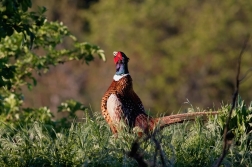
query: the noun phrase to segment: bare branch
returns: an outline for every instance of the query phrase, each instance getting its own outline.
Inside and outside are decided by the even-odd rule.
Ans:
[[[159,129],[157,128],[156,128],[153,133],[148,135],[147,139],[150,139],[154,142],[155,146],[155,153],[154,162],[153,166],[157,166],[156,164],[156,160],[158,152],[160,153],[160,156],[162,164],[163,167],[167,166],[165,160],[165,155],[164,151],[163,151],[160,143],[156,138],[156,134],[159,133]]]
[[[132,143],[131,150],[128,154],[129,157],[133,158],[137,161],[139,166],[141,167],[145,167],[149,166],[147,162],[145,161],[143,157],[138,151],[140,147],[140,145],[137,139],[136,141]]]
[[[163,167],[166,167],[167,165],[165,161],[165,152],[163,151],[160,143],[156,138],[157,133],[159,133],[159,129],[155,129],[153,132],[153,133],[146,134],[146,136],[140,143],[139,140],[141,138],[139,138],[134,142],[132,144],[131,150],[128,154],[128,156],[133,158],[137,161],[139,166],[154,166],[152,167],[158,166],[157,163],[157,157],[159,153],[160,155],[161,162]],[[153,162],[146,160],[144,160],[144,158],[140,152],[139,154],[140,144],[143,142],[149,141],[147,140],[150,140],[154,142],[155,146],[155,150]],[[168,159],[168,163],[172,163],[169,161]]]
[[[244,75],[240,80],[240,83],[244,81],[246,79],[248,79],[248,77],[247,77],[250,72],[252,71],[252,67],[248,69]]]
[[[232,100],[232,107],[230,109],[228,117],[226,121],[226,125],[225,125],[223,137],[224,137],[222,154],[221,155],[217,160],[213,167],[219,167],[221,163],[225,157],[230,147],[231,143],[227,137],[227,134],[229,130],[229,124],[231,117],[233,111],[235,107],[235,103],[238,95],[240,82],[240,72],[241,62],[242,56],[247,46],[250,36],[249,34],[248,34],[244,42],[243,47],[239,55],[238,59],[236,79],[236,84],[235,89]]]

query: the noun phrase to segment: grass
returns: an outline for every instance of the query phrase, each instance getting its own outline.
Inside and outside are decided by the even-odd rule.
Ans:
[[[120,132],[117,137],[112,135],[106,123],[99,113],[92,118],[88,117],[82,122],[74,122],[69,129],[62,129],[59,133],[41,123],[35,122],[30,126],[20,126],[19,130],[7,126],[1,126],[0,133],[0,166],[11,166],[15,167],[28,166],[51,166],[55,167],[70,166],[138,166],[137,162],[128,156],[128,153],[131,149],[132,143],[137,140],[137,135],[133,133],[129,133],[127,129]],[[161,146],[161,150],[157,151],[153,138],[146,140],[144,138],[138,139],[140,146],[139,153],[143,156],[144,160],[156,165],[162,165],[161,154],[164,154],[164,161],[167,166],[181,167],[185,166],[187,167],[191,166],[194,167],[211,166],[221,153],[222,149],[222,137],[223,129],[221,116],[209,118],[208,123],[204,123],[200,120],[169,126],[155,136]],[[222,166],[251,166],[252,162],[252,147],[248,143],[251,133],[240,133],[239,138],[235,138],[228,154],[223,161]],[[228,107],[226,105],[220,112],[225,113]],[[238,127],[233,131],[240,129]]]

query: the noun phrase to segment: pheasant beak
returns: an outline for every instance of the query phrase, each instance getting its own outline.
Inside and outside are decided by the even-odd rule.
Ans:
[[[114,63],[116,64],[119,62],[117,61],[122,61],[122,55],[120,51],[116,52],[117,51],[113,52],[114,58]]]

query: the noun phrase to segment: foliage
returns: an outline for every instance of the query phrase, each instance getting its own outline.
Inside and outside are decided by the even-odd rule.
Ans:
[[[41,7],[38,12],[28,12],[28,8],[32,8],[32,4],[31,0],[19,0],[21,1],[13,0],[1,0],[0,13],[0,19],[1,17],[0,24],[0,39],[9,36],[13,35],[14,32],[22,33],[25,35],[23,36],[29,35],[32,40],[34,39],[34,34],[31,29],[34,24],[38,27],[42,26],[45,19],[43,15],[46,10],[44,7]]]
[[[247,147],[246,146],[246,142],[240,140],[245,140],[244,135],[250,134],[251,136],[252,128],[252,123],[251,125],[252,119],[252,103],[251,103],[248,105],[246,105],[244,99],[243,101],[239,95],[238,98],[235,109],[233,112],[229,125],[229,129],[230,129],[229,135],[234,135],[235,137],[236,144],[239,145],[242,143],[245,144],[243,147]],[[226,123],[226,119],[228,115],[228,111],[230,110],[230,106],[227,105],[221,109],[225,111],[219,116],[218,123],[221,126],[219,127],[224,127]],[[249,142],[252,138],[250,136]],[[223,130],[222,128],[222,132],[223,134]]]
[[[155,145],[152,139],[146,141],[144,135],[141,139],[137,139],[137,134],[130,134],[127,129],[122,129],[116,137],[111,134],[108,126],[100,113],[91,118],[88,113],[82,123],[72,123],[71,127],[67,129],[63,129],[59,132],[52,131],[42,123],[34,122],[31,127],[22,126],[19,131],[8,126],[1,127],[0,136],[0,162],[1,166],[89,166],[138,166],[134,159],[128,157],[128,153],[131,149],[131,145],[133,141],[138,140],[141,148],[139,151],[145,160],[153,163],[155,155]],[[220,123],[221,117],[215,116],[210,118],[205,125],[200,119],[193,123],[187,122],[167,127],[160,133],[154,137],[160,142],[162,150],[161,150],[165,157],[165,162],[167,166],[175,166],[179,167],[184,166],[211,166],[221,153],[222,149],[222,132],[223,127]],[[223,162],[223,166],[248,166],[252,163],[251,154],[252,145],[246,145],[249,138],[250,133],[244,133],[239,146],[234,142],[228,154]],[[160,153],[157,153],[156,166],[161,165]],[[220,112],[225,114],[228,107],[224,107]],[[241,129],[234,128],[235,131],[241,133]]]
[[[36,121],[53,124],[52,121],[53,116],[47,107],[35,108],[24,108],[22,107],[24,99],[22,92],[22,86],[26,85],[30,90],[38,83],[33,74],[37,73],[40,75],[47,72],[51,66],[55,66],[71,60],[76,60],[88,63],[93,60],[95,54],[104,60],[105,60],[104,53],[98,46],[90,44],[86,42],[82,43],[77,41],[76,37],[72,35],[66,26],[58,22],[48,22],[43,15],[46,10],[45,8],[39,8],[39,12],[28,12],[26,9],[32,5],[30,0],[17,1],[11,0],[9,1],[1,1],[1,21],[5,22],[1,26],[0,63],[0,121],[7,123],[16,127],[20,124],[29,123]],[[67,101],[64,105],[66,107],[76,105],[73,111],[72,109],[70,114],[71,118],[77,110],[84,110],[85,108],[78,103],[80,102]],[[67,40],[71,40],[72,45],[68,49],[62,48],[62,44]]]

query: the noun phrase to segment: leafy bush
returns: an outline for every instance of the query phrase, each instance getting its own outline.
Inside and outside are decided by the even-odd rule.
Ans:
[[[54,126],[57,130],[57,126],[67,126],[66,121],[65,120],[55,121],[52,120],[53,116],[51,112],[47,107],[35,108],[22,108],[24,98],[21,87],[26,86],[31,90],[37,83],[34,74],[37,73],[41,76],[41,73],[45,73],[49,70],[50,66],[54,66],[68,61],[75,60],[82,61],[88,63],[93,60],[95,54],[104,60],[105,58],[103,51],[98,46],[90,44],[86,42],[82,43],[77,41],[76,37],[71,34],[66,26],[58,22],[48,22],[44,16],[45,8],[41,6],[37,12],[28,12],[28,8],[30,8],[32,4],[30,0],[17,1],[15,0],[5,0],[0,2],[1,4],[0,11],[1,23],[0,27],[1,31],[0,37],[1,41],[0,48],[0,121],[2,122],[0,126],[4,123],[16,128],[20,125],[29,124],[38,121]],[[70,101],[66,101],[63,106],[59,107],[59,111],[63,111],[66,107],[74,107],[71,111],[65,110],[70,112],[70,118],[74,117],[74,113],[78,110],[86,110],[79,102]],[[72,44],[71,48],[67,49],[62,48],[62,45],[66,40]]]

